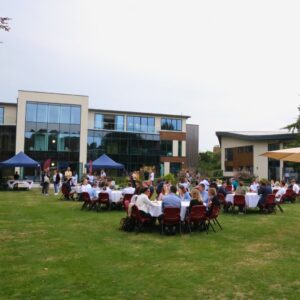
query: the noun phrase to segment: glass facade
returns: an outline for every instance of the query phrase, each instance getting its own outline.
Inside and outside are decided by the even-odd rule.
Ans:
[[[163,156],[173,156],[173,142],[168,140],[162,140],[160,143],[160,155]]]
[[[97,129],[101,129],[119,131],[124,131],[124,116],[122,115],[118,115],[100,114],[95,114],[94,124],[94,128]]]
[[[132,132],[152,133],[156,132],[155,131],[155,119],[154,117],[134,116],[127,116],[127,131]]]
[[[26,109],[25,136],[25,151],[28,155],[42,164],[42,162],[50,158],[57,167],[64,169],[66,166],[71,165],[74,170],[78,171],[80,144],[80,133],[81,111],[81,107],[74,105],[39,103],[27,102]]]
[[[87,161],[94,160],[104,153],[111,157],[112,159],[125,165],[126,170],[130,172],[135,170],[139,170],[142,166],[155,166],[157,170],[159,170],[160,152],[159,134],[149,134],[121,132],[110,132],[102,130],[88,130],[88,156]]]
[[[4,124],[4,107],[0,107],[0,125]]]
[[[0,155],[0,161],[2,161],[11,158],[14,154],[15,156],[16,136],[16,126],[6,125],[2,125],[4,126],[0,126],[0,150],[1,148]]]
[[[164,130],[182,131],[182,120],[180,119],[162,118],[161,121],[161,129]]]

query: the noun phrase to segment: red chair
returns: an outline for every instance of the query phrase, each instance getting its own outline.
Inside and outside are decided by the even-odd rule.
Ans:
[[[268,194],[266,200],[265,204],[264,205],[264,209],[266,209],[269,213],[274,212],[276,213],[276,206],[278,206],[278,207],[283,214],[283,210],[280,205],[280,204],[276,202],[275,198],[275,194]]]
[[[180,212],[180,208],[169,207],[165,207],[167,208],[164,208],[163,213],[161,220],[161,234],[165,233],[164,232],[164,227],[167,226],[174,226],[179,225],[180,233],[180,234],[182,233],[181,228],[181,221]]]
[[[126,200],[124,201],[123,202],[124,208],[126,212],[126,213],[128,217],[128,212],[130,201]]]
[[[60,200],[61,200],[65,199],[70,200],[70,197],[71,195],[66,186],[63,184],[61,189],[62,195],[61,194]]]
[[[91,200],[90,197],[89,193],[85,192],[83,192],[82,195],[83,204],[81,209],[82,209],[86,208],[91,209],[95,206],[96,202]]]
[[[240,212],[242,212],[242,210],[245,214],[246,212],[246,205],[245,196],[243,195],[234,195],[233,200],[232,212],[234,212],[236,206],[238,207]]]
[[[185,221],[185,225],[186,223],[188,227],[191,234],[192,231],[191,230],[191,224],[198,226],[201,230],[201,225],[204,225],[205,229],[206,227],[205,223],[207,219],[206,212],[206,207],[203,205],[194,205],[193,207],[192,205],[191,212],[186,216]]]
[[[228,212],[228,210],[231,205],[231,203],[226,201],[226,199],[224,195],[225,194],[220,193],[218,193],[218,198],[220,202],[223,207],[223,210],[226,212]]]
[[[137,206],[133,204],[131,212],[131,216],[135,221],[135,226],[138,232],[142,231],[142,230],[146,224],[150,224],[151,222],[151,218],[146,216],[142,216],[142,215],[139,210]]]
[[[98,196],[98,201],[97,199],[98,207],[98,211],[101,210],[102,205],[104,205],[108,208],[106,209],[110,209],[111,206],[110,205],[109,194],[105,192],[100,192]]]
[[[207,232],[208,234],[209,226],[211,226],[211,228],[212,228],[214,232],[216,232],[211,222],[212,220],[213,222],[213,223],[218,225],[221,230],[223,230],[222,226],[221,225],[218,220],[218,217],[220,212],[220,208],[218,206],[214,206],[211,212],[209,213],[211,214],[207,214],[208,225],[207,226]]]
[[[281,197],[280,202],[283,203],[287,201],[291,201],[289,202],[294,203],[296,200],[296,196],[297,196],[295,192],[294,192],[292,188],[288,188],[283,196]]]
[[[232,185],[227,185],[226,187],[226,191],[227,191],[231,192],[232,190]]]
[[[125,209],[125,203],[127,200],[130,204],[131,199],[133,195],[134,194],[125,194],[123,197],[123,199],[122,204]]]

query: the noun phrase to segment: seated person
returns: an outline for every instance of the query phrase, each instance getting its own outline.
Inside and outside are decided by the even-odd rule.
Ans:
[[[286,193],[285,182],[284,180],[281,180],[279,184],[279,188],[275,196],[275,200],[278,202],[280,202],[282,196]]]
[[[245,185],[244,187],[244,183],[243,181],[239,181],[239,184],[235,191],[235,195],[246,195],[246,193],[248,190],[248,189]]]
[[[177,190],[176,186],[173,186],[173,184],[170,188],[170,193],[162,198],[162,210],[166,207],[170,207],[181,208],[181,202],[180,198],[176,195]]]
[[[207,206],[208,202],[208,192],[206,191],[206,187],[204,183],[201,183],[195,188],[199,189],[200,194],[202,198],[202,200]]]
[[[209,188],[208,191],[208,197],[209,199],[207,209],[207,214],[208,216],[212,213],[213,209],[215,206],[220,207],[220,202],[217,196],[217,193],[215,188]]]
[[[225,180],[220,187],[219,186],[218,193],[225,195],[224,196],[225,199],[227,195],[228,194],[232,193],[226,189],[227,185],[227,183]]]
[[[100,193],[108,193],[110,202],[112,201],[112,191],[107,185],[107,183],[103,182],[101,182],[100,187]]]
[[[73,199],[75,192],[76,191],[72,191],[72,178],[69,178],[69,179],[65,181],[62,185],[66,191],[68,195],[64,194],[66,200],[67,199],[69,200],[70,198]]]
[[[152,219],[152,217],[149,212],[151,206],[156,206],[149,200],[150,189],[146,187],[145,187],[141,189],[141,194],[137,196],[137,198],[135,204],[138,208],[142,216],[151,217]]]
[[[179,197],[181,200],[182,201],[190,201],[191,199],[191,197],[189,193],[184,186],[180,185],[179,188]]]
[[[250,186],[249,191],[252,192],[256,193],[258,192],[259,184],[257,181],[257,179],[254,179],[251,185]]]
[[[81,187],[81,191],[83,192],[87,192],[89,191],[87,190],[92,188],[90,184],[89,183],[87,178],[85,178],[82,183]]]
[[[122,193],[123,195],[128,194],[133,195],[135,192],[135,188],[133,187],[132,186],[131,182],[128,182],[127,187],[122,190]]]
[[[188,212],[190,213],[193,206],[199,205],[203,205],[203,203],[202,198],[198,189],[193,189],[191,192],[191,199],[190,204],[188,208]]]
[[[300,189],[298,184],[297,184],[295,179],[292,179],[291,182],[291,187],[296,195],[299,194]]]
[[[170,190],[168,189],[170,188],[169,184],[165,183],[164,183],[161,191],[159,195],[158,193],[158,197],[157,199],[158,201],[162,201],[162,200],[164,196],[169,194]]]
[[[268,194],[272,194],[272,189],[270,183],[266,180],[261,180],[260,182],[260,186],[258,190],[258,195],[260,195],[260,198],[257,205],[260,209],[262,212]]]

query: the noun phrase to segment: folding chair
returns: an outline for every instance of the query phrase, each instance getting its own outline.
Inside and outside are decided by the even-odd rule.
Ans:
[[[271,195],[267,195],[266,202],[264,206],[264,208],[268,210],[268,212],[275,212],[276,214],[276,208],[278,207],[282,214],[284,212],[280,204],[282,202],[280,201],[276,201],[275,194],[269,194]]]
[[[221,225],[218,220],[218,217],[220,212],[220,208],[218,206],[214,206],[211,212],[209,213],[211,214],[207,214],[208,225],[207,226],[207,234],[208,232],[209,226],[211,226],[211,228],[212,228],[214,232],[216,232],[211,222],[212,220],[213,222],[213,223],[218,225],[221,230],[223,230],[222,226]]]
[[[93,208],[95,206],[96,202],[97,201],[92,201],[90,198],[90,197],[89,193],[85,192],[83,192],[82,195],[83,204],[81,209],[83,210],[84,208],[88,208],[89,210]]]
[[[243,195],[234,195],[233,199],[232,212],[234,212],[236,206],[238,207],[240,212],[243,211],[245,214],[246,212],[246,205],[245,196]]]
[[[182,233],[181,229],[181,225],[180,208],[169,207],[165,207],[163,211],[163,213],[161,221],[161,234],[165,233],[164,232],[164,226],[175,226],[179,225],[180,234]]]
[[[135,227],[137,231],[137,233],[141,231],[142,231],[143,227],[144,229],[145,224],[150,224],[151,222],[151,218],[146,216],[142,216],[137,206],[133,204],[131,212],[131,216],[135,221]]]
[[[205,229],[206,229],[205,223],[207,218],[206,215],[206,207],[203,205],[194,205],[193,207],[192,205],[191,212],[186,216],[185,221],[185,225],[186,223],[191,234],[192,230],[191,229],[191,224],[198,226],[201,230],[201,225],[204,225]]]
[[[111,204],[109,198],[109,194],[104,192],[100,192],[98,198],[97,202],[98,204],[98,210],[101,210],[102,205],[106,205],[107,209],[110,209],[111,208]]]

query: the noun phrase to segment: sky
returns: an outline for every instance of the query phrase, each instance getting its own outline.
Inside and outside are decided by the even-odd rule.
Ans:
[[[234,131],[277,130],[297,120],[300,98],[300,0],[194,0],[134,0],[0,0],[0,17],[11,17],[9,32],[0,31],[0,101],[16,102],[18,90],[27,90],[88,95],[90,108],[185,115],[191,116],[187,123],[199,125],[199,151],[211,150],[218,142],[215,131]]]

